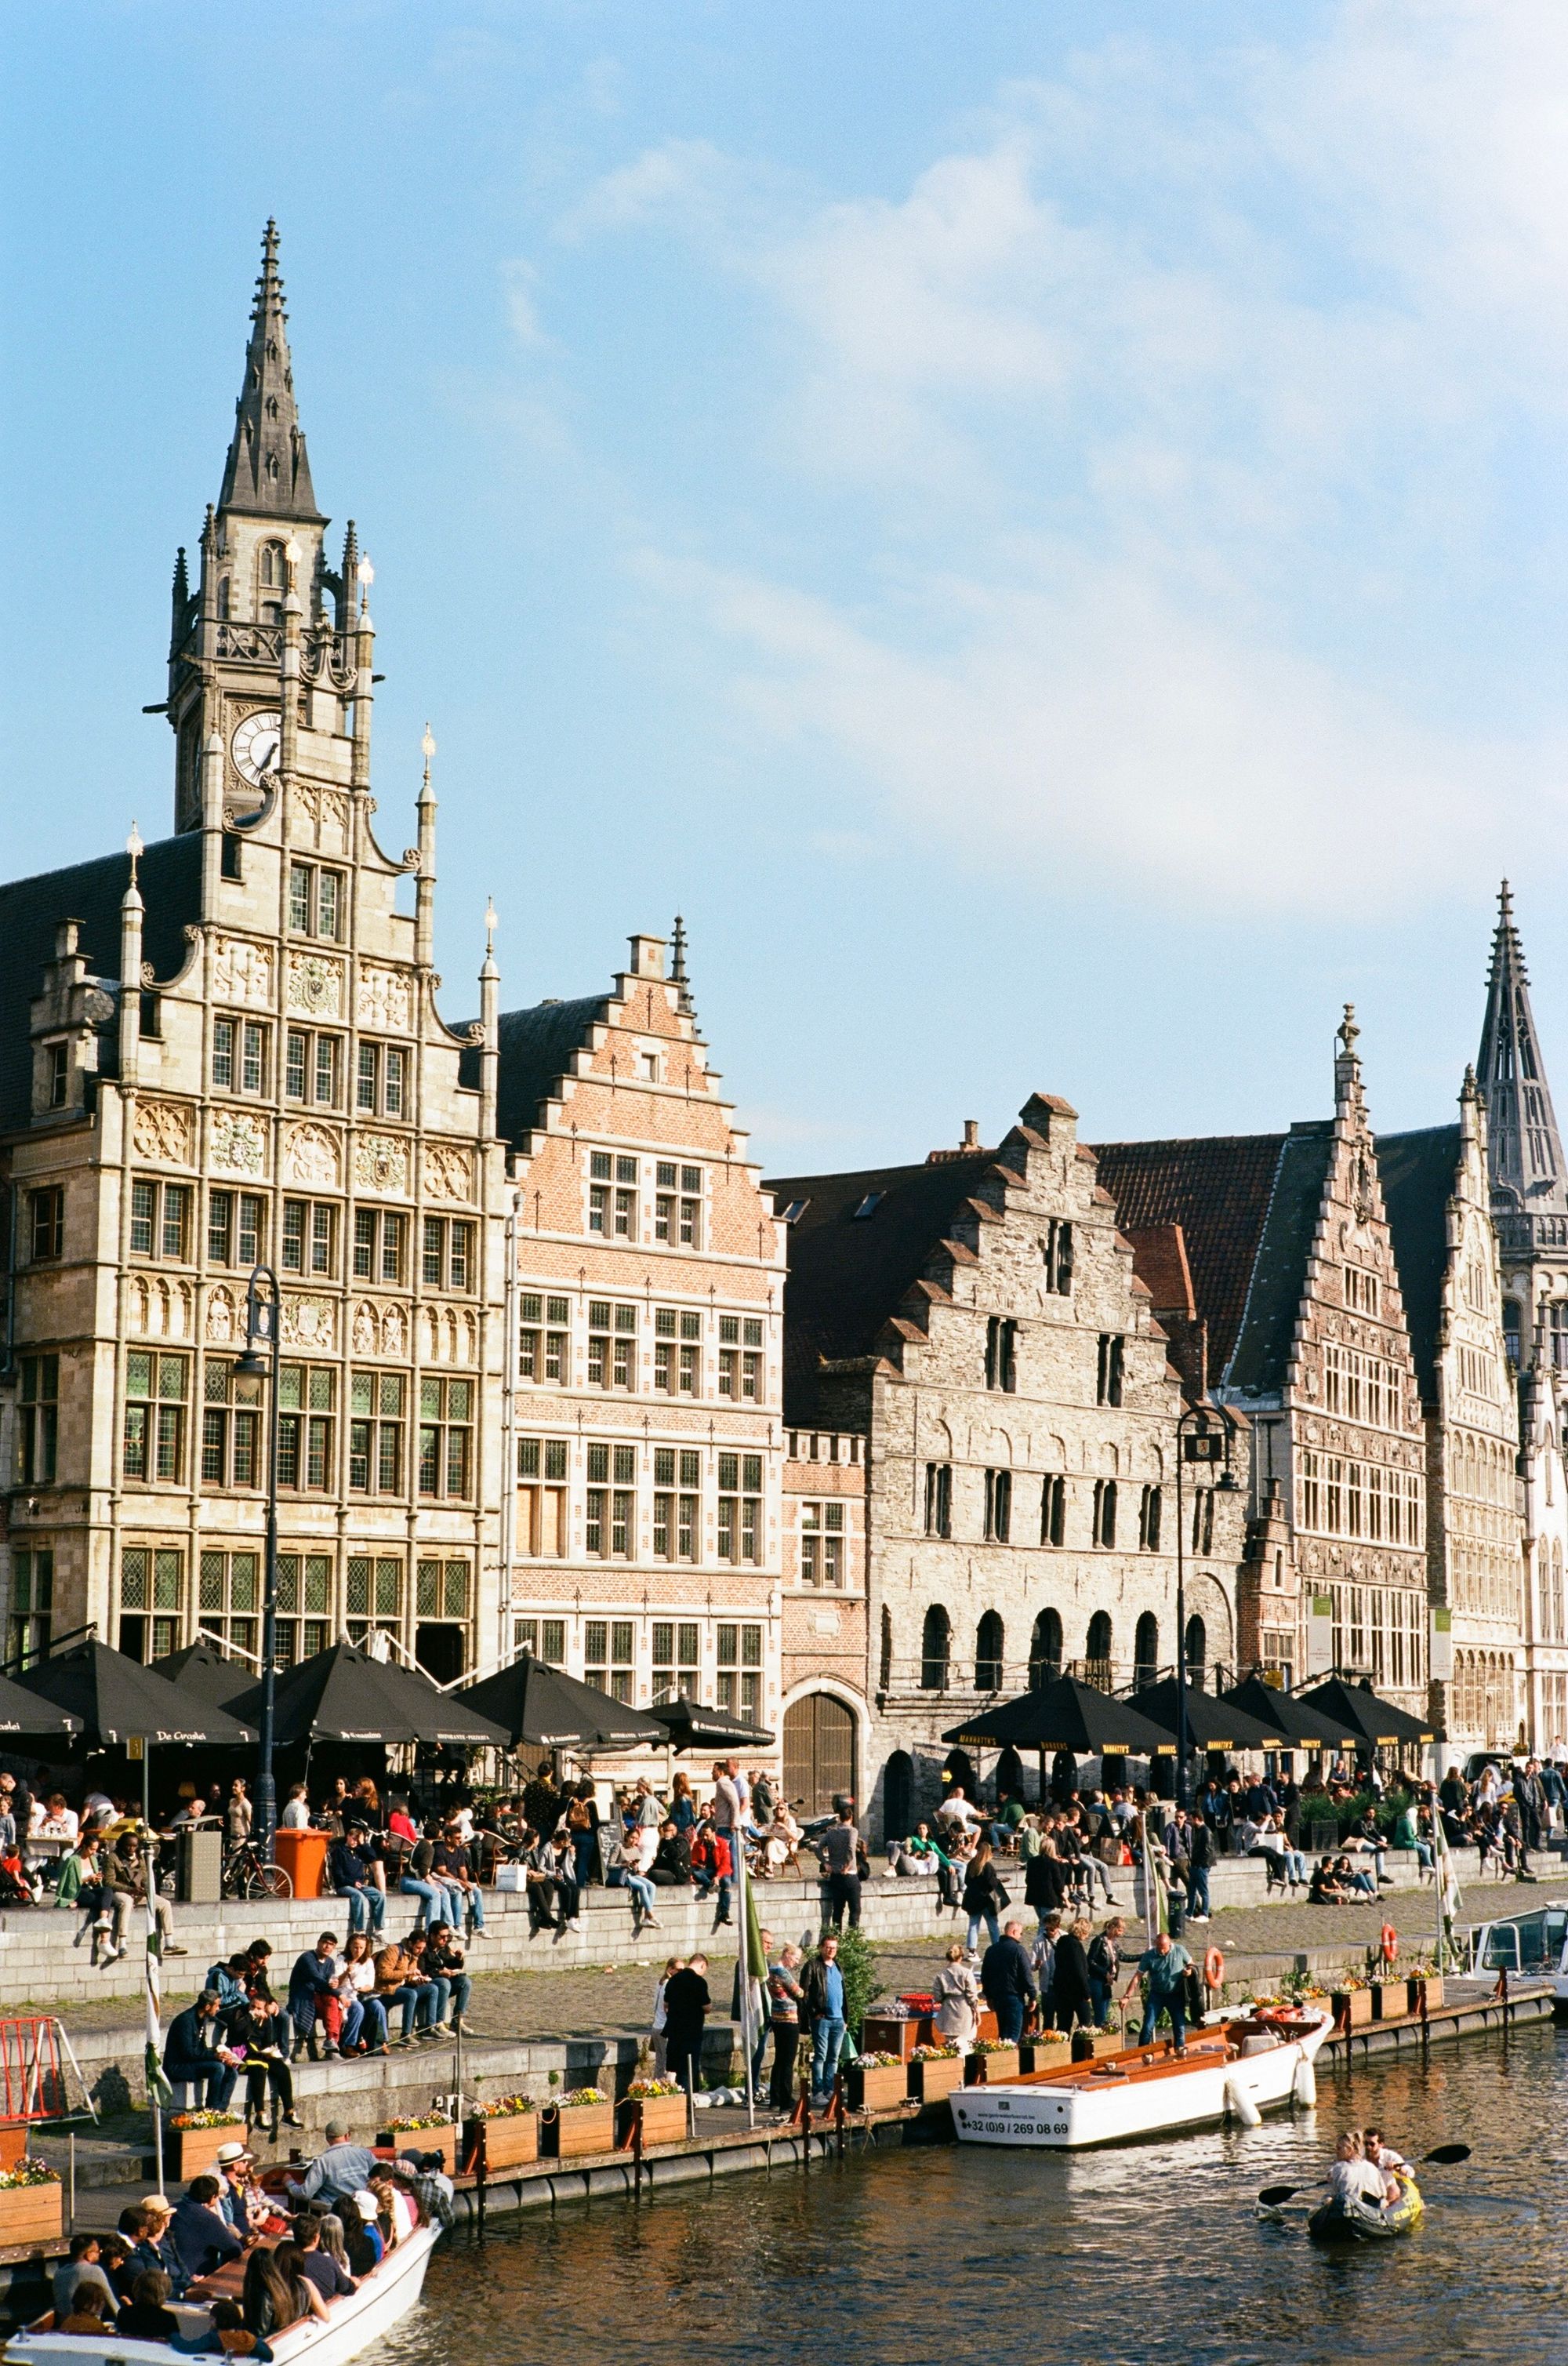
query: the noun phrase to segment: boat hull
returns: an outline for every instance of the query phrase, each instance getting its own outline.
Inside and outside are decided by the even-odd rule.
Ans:
[[[1168,2048],[1132,2050],[1099,2064],[992,2088],[963,2090],[950,2100],[958,2141],[1027,2148],[1074,2150],[1125,2142],[1184,2127],[1220,2124],[1227,2115],[1245,2116],[1241,2101],[1259,2112],[1291,2101],[1302,2063],[1311,2064],[1331,2026],[1326,2014],[1261,2052],[1241,2052],[1196,2032],[1187,2062],[1180,2064]]]
[[[1342,2212],[1330,2203],[1313,2212],[1306,2224],[1311,2239],[1327,2246],[1383,2242],[1411,2235],[1424,2215],[1424,2202],[1413,2181],[1406,2180],[1399,2201],[1380,2214],[1369,2211]]]
[[[342,2366],[379,2344],[419,2303],[430,2256],[440,2230],[422,2226],[398,2247],[375,2274],[363,2281],[354,2293],[332,2304],[325,2324],[310,2315],[270,2340],[276,2366],[308,2359],[310,2366]],[[108,2328],[99,2337],[24,2329],[6,2345],[6,2361],[32,2360],[43,2366],[169,2366],[175,2354],[163,2343],[122,2339]],[[191,2332],[207,2324],[207,2312],[180,2306],[175,2310]]]

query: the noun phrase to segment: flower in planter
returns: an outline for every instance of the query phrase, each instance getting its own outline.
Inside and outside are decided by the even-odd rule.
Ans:
[[[12,2169],[0,2173],[0,2190],[16,2190],[62,2182],[59,2173],[42,2159],[28,2155]]]
[[[902,2067],[902,2057],[887,2052],[860,2053],[852,2066],[861,2070]]]
[[[633,2080],[627,2090],[628,2099],[651,2100],[677,2097],[684,2092],[678,2082],[670,2079],[643,2078]]]
[[[561,2108],[606,2103],[610,2101],[610,2097],[593,2086],[565,2092],[559,2099]]]
[[[453,2124],[445,2114],[432,2113],[391,2119],[386,2124],[387,2134],[409,2133],[448,2127]]]
[[[975,2055],[989,2055],[1016,2050],[1016,2041],[986,2038],[976,2040],[969,2050]]]
[[[166,2124],[172,2128],[182,2131],[195,2131],[224,2127],[240,2126],[243,2124],[237,2115],[228,2112],[212,2110],[185,2112],[172,2115]]]
[[[915,2046],[912,2058],[916,2061],[947,2060],[958,2058],[960,2050],[957,2044],[927,2044]]]
[[[521,2115],[535,2111],[536,2105],[533,2097],[521,2093],[515,2093],[487,2102],[476,2103],[474,2116],[486,2119],[493,2119]]]

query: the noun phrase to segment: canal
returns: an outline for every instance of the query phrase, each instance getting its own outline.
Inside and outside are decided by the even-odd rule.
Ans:
[[[1254,2132],[1214,2133],[1067,2159],[956,2146],[888,2150],[804,2172],[739,2176],[640,2203],[618,2201],[506,2221],[482,2243],[465,2236],[432,2264],[423,2307],[381,2354],[389,2366],[724,2366],[849,2359],[857,2366],[1041,2366],[1041,2361],[1183,2360],[1183,2366],[1352,2366],[1467,2359],[1568,2362],[1568,2035],[1546,2024],[1356,2068],[1320,2071],[1316,2113],[1275,2119]],[[1305,2238],[1303,2207],[1282,2225],[1256,2217],[1260,2185],[1318,2175],[1338,2126],[1372,2121],[1412,2158],[1453,2140],[1475,2146],[1468,2165],[1426,2172],[1427,2219],[1413,2239],[1345,2256],[1318,2253]]]

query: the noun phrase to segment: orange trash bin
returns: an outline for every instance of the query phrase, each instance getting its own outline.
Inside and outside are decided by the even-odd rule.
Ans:
[[[317,1898],[326,1894],[326,1868],[330,1837],[326,1833],[308,1829],[278,1829],[274,1838],[274,1858],[279,1866],[290,1876],[296,1898]]]

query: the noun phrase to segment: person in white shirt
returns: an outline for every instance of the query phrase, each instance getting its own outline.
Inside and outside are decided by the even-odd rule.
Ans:
[[[1380,2129],[1372,2125],[1361,2131],[1361,2141],[1364,2156],[1384,2180],[1384,2199],[1390,2204],[1398,2200],[1400,2195],[1399,2174],[1412,2175],[1411,2166],[1407,2159],[1385,2141]]]
[[[1354,2131],[1346,2131],[1338,2137],[1329,2181],[1334,2200],[1348,2215],[1360,2211],[1382,2212],[1385,2199],[1385,2180],[1379,2169],[1365,2158],[1361,2136]]]
[[[280,1828],[287,1830],[304,1830],[308,1828],[309,1820],[307,1789],[304,1784],[297,1784],[291,1788],[287,1801],[279,1819]]]
[[[955,1788],[935,1810],[937,1821],[961,1827],[966,1831],[973,1830],[983,1820],[967,1799],[962,1789],[959,1786]]]

